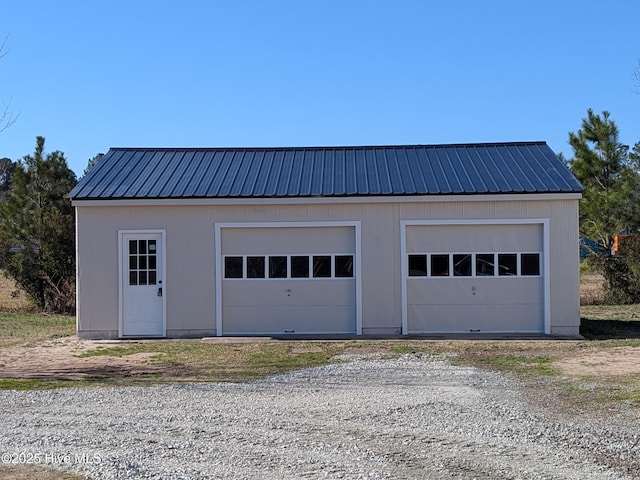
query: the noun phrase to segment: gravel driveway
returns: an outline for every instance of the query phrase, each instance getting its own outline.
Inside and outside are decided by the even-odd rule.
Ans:
[[[613,422],[559,421],[524,403],[517,384],[502,376],[470,368],[454,367],[439,359],[408,355],[395,360],[355,359],[346,363],[299,371],[262,381],[242,384],[184,384],[149,387],[68,389],[33,392],[0,391],[0,452],[4,463],[34,462],[81,473],[91,478],[135,478],[182,479],[215,478],[295,479],[306,478],[386,479],[613,479],[634,478],[634,468],[640,466],[640,423],[637,419]]]

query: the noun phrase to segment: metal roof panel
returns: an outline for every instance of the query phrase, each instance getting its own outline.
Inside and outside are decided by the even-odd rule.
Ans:
[[[69,194],[72,199],[196,198],[415,195],[435,195],[497,193],[565,193],[582,192],[582,187],[568,169],[544,142],[522,142],[516,143],[425,145],[263,148],[112,148]]]

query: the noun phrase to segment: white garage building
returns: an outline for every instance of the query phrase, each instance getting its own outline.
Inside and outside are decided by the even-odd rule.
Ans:
[[[578,210],[582,186],[544,142],[521,143],[313,148],[113,148],[70,194],[77,213],[77,334],[84,338],[181,337],[233,335],[436,335],[458,333],[579,335]]]

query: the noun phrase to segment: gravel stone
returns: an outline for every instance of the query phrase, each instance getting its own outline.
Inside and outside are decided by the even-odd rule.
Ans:
[[[190,479],[213,478],[272,479],[564,479],[588,480],[640,478],[640,420],[630,412],[627,418],[598,419],[578,417],[559,418],[527,403],[518,382],[501,375],[470,368],[452,366],[439,357],[406,355],[396,359],[351,358],[349,362],[297,371],[256,382],[179,384],[144,387],[63,389],[44,391],[0,391],[0,453],[4,464],[35,463],[84,475],[91,479]]]

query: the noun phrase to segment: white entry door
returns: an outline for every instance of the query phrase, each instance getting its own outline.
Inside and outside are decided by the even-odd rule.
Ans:
[[[164,267],[163,263],[164,255],[163,234],[159,232],[121,232],[120,238],[121,294],[121,311],[120,336],[165,336],[165,310]]]

